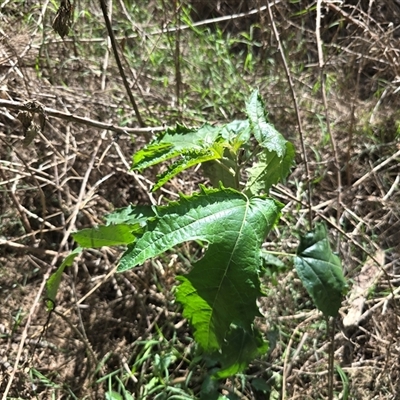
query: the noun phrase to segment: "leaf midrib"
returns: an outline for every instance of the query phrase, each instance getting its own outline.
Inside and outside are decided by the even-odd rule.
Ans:
[[[213,213],[201,218],[193,220],[193,221],[183,226],[176,230],[168,232],[168,233],[160,237],[153,240],[152,241],[151,245],[146,248],[143,248],[134,258],[132,267],[134,267],[141,262],[134,261],[142,258],[142,254],[150,248],[157,249],[157,244],[161,240],[167,240],[165,239],[172,235],[172,240],[168,240],[168,248],[161,250],[157,250],[157,254],[149,257],[151,257],[158,255],[167,250],[173,247],[178,244],[189,241],[198,239],[200,240],[204,240],[209,243],[210,242],[204,233],[186,237],[186,235],[184,236],[184,240],[177,240],[173,237],[178,234],[178,233],[187,229],[192,225],[198,224],[202,225],[206,224],[207,219],[213,218],[219,220],[223,219],[220,217],[216,218],[214,217],[218,216],[223,213],[226,213],[227,210],[223,210]],[[228,209],[233,211],[236,209],[240,209],[244,206],[241,204]],[[248,200],[246,203],[246,210],[248,207]],[[243,225],[243,221],[242,220],[241,228],[240,233]],[[145,256],[145,260],[146,259],[150,258]],[[154,233],[153,230],[150,234]],[[247,214],[247,211],[244,213]]]
[[[212,320],[214,311],[215,309],[215,304],[217,301],[220,292],[221,290],[223,280],[224,281],[231,264],[233,254],[235,254],[235,251],[243,230],[248,212],[249,208],[249,201],[250,200],[246,199],[246,205],[244,214],[240,229],[236,238],[235,243],[232,249],[231,256],[228,263],[223,276],[218,287],[216,295],[215,295],[211,310],[210,321]],[[241,298],[239,291],[238,293]],[[210,327],[210,322],[209,325]]]

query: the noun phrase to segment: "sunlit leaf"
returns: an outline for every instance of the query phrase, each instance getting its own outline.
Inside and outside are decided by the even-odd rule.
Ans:
[[[64,259],[62,263],[59,267],[49,278],[46,283],[47,301],[47,306],[48,310],[52,310],[56,303],[56,297],[61,281],[64,270],[66,266],[71,266],[74,260],[83,250],[81,247],[77,247]]]
[[[128,244],[132,243],[135,239],[135,235],[141,233],[143,229],[139,222],[135,224],[124,224],[101,226],[94,228],[84,229],[72,234],[72,236],[79,246],[86,248],[97,248],[105,246],[112,246]]]
[[[250,199],[235,190],[222,188],[210,190],[203,187],[201,193],[190,196],[181,196],[180,200],[164,207],[158,207],[156,211],[157,219],[148,224],[147,231],[130,246],[121,259],[118,270],[121,272],[142,264],[148,259],[163,253],[177,245],[186,241],[199,240],[208,243],[208,247],[202,259],[196,263],[188,274],[178,278],[181,282],[176,295],[177,299],[184,307],[183,315],[188,319],[195,329],[195,337],[197,341],[206,352],[215,352],[228,343],[232,323],[249,335],[254,335],[252,325],[255,316],[259,315],[256,299],[262,295],[258,275],[261,265],[260,247],[265,237],[279,216],[281,205],[272,199],[257,197]],[[254,344],[250,346],[253,351],[243,350],[235,362],[236,368],[241,369],[248,361],[248,356],[261,347]],[[236,340],[237,336],[231,338]]]
[[[292,166],[295,154],[293,145],[289,142],[269,123],[264,104],[258,92],[254,91],[246,105],[246,109],[252,131],[261,149],[258,155],[258,160],[253,166],[248,169],[248,178],[245,190],[249,195],[256,195],[262,193],[268,193],[271,186],[285,179],[289,173]]]

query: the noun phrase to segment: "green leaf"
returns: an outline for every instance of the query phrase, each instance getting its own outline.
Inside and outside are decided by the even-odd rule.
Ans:
[[[277,257],[267,251],[262,249],[261,251],[261,255],[263,264],[263,269],[271,268],[275,271],[284,271],[286,267],[286,266],[283,261],[282,261]]]
[[[178,124],[176,128],[169,128],[157,141],[164,143],[172,143],[177,150],[191,149],[198,150],[212,146],[217,140],[220,135],[221,128],[217,126],[213,126],[207,123],[199,128],[190,128],[190,129]]]
[[[260,378],[255,378],[251,380],[251,385],[255,390],[264,392],[266,394],[269,390],[270,392],[270,386],[264,379]]]
[[[284,180],[287,176],[293,164],[295,153],[293,145],[288,141],[286,144],[286,149],[283,157],[279,157],[277,153],[271,152],[267,150],[259,154],[259,161],[246,171],[248,171],[248,180],[245,189],[246,192],[252,195],[256,195],[263,192],[268,193],[271,186]]]
[[[294,263],[299,276],[318,309],[323,312],[326,317],[331,316],[335,317],[338,313],[341,303],[343,295],[347,289],[347,285],[343,273],[340,259],[331,250],[328,239],[326,226],[323,224],[317,224],[314,230],[302,237],[300,243]]]
[[[268,345],[262,338],[260,333],[255,330],[253,331],[249,329],[246,330],[238,326],[232,325],[230,330],[219,354],[214,357],[220,361],[222,367],[215,375],[216,378],[220,379],[235,375],[235,374],[244,370],[251,361],[255,358],[266,353],[268,350]]]
[[[144,228],[138,223],[135,224],[124,224],[101,226],[94,228],[84,229],[74,233],[72,235],[74,239],[81,247],[88,248],[97,248],[105,246],[112,246],[128,244],[132,243],[135,239],[135,235],[141,234]]]
[[[211,148],[200,151],[196,151],[192,150],[186,151],[182,154],[180,159],[172,164],[164,173],[157,176],[157,182],[152,189],[153,192],[158,189],[175,176],[179,173],[185,170],[198,164],[222,158],[224,150],[221,144],[216,143]]]
[[[181,155],[186,152],[195,151],[199,152],[204,151],[213,146],[220,132],[220,128],[206,124],[198,129],[190,129],[178,124],[175,128],[170,128],[160,135],[148,145],[136,153],[133,158],[133,169],[142,171],[141,170],[168,160]]]
[[[190,273],[178,278],[182,283],[177,290],[177,299],[184,307],[184,315],[194,327],[196,340],[206,352],[213,352],[221,348],[228,335],[232,323],[248,332],[252,332],[252,324],[255,316],[259,314],[256,300],[261,294],[258,274],[261,266],[260,247],[266,235],[279,217],[281,204],[269,198],[248,198],[235,190],[222,188],[209,190],[202,187],[201,193],[190,196],[181,196],[180,202],[175,202],[165,207],[158,207],[156,211],[157,219],[149,223],[147,232],[131,245],[120,260],[118,271],[122,272],[141,264],[146,260],[162,253],[185,241],[201,240],[209,244],[203,258],[195,264]]]
[[[174,150],[173,145],[169,143],[159,143],[155,144],[153,143],[142,149],[134,155],[132,169],[141,171],[149,167],[157,164],[167,160],[173,157],[176,157],[180,153],[176,150]]]
[[[237,163],[236,156],[229,151],[229,149],[225,149],[223,158],[217,160],[204,163],[202,166],[204,174],[209,178],[211,183],[214,188],[218,188],[221,182],[225,187],[229,187],[239,189],[238,184],[238,180],[236,176],[237,172]]]
[[[47,307],[50,312],[54,308],[55,304],[56,297],[65,267],[71,266],[76,256],[80,254],[84,250],[80,247],[75,248],[64,260],[60,266],[49,278],[46,283],[47,299],[48,299],[47,303]]]
[[[293,145],[289,142],[269,123],[263,102],[258,92],[254,90],[246,106],[246,110],[252,131],[262,150],[258,155],[258,162],[248,169],[248,180],[244,191],[250,195],[257,195],[263,192],[268,193],[271,186],[286,178],[292,166],[295,154]]]
[[[135,154],[133,158],[133,169],[140,170],[176,158],[163,174],[157,175],[157,181],[152,190],[157,190],[180,172],[201,163],[205,167],[206,175],[213,179],[213,187],[219,187],[219,180],[226,186],[236,187],[238,179],[236,175],[237,163],[236,154],[243,144],[250,140],[250,126],[248,121],[241,121],[237,120],[223,126],[217,127],[206,124],[198,129],[190,129],[178,124],[176,128],[171,128],[161,134],[147,146]]]
[[[250,139],[251,134],[250,129],[250,125],[248,120],[235,120],[223,126],[220,133],[221,137],[226,141],[231,144],[234,152],[236,152],[243,144],[247,143]]]
[[[106,400],[124,400],[123,396],[117,392],[112,390],[112,391],[107,392],[105,395]]]
[[[127,207],[121,208],[116,210],[109,214],[105,217],[107,225],[111,225],[124,224],[130,225],[138,223],[142,226],[145,226],[150,219],[155,216],[152,206],[146,205],[140,205],[136,206],[130,205]]]
[[[279,158],[284,158],[286,151],[286,139],[268,122],[268,118],[265,110],[265,106],[259,93],[256,89],[251,95],[246,105],[246,113],[247,113],[252,131],[259,145],[272,153],[276,153]]]

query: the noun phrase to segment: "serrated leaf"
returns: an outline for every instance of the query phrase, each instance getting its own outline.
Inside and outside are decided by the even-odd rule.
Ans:
[[[151,143],[133,155],[133,162],[132,169],[141,171],[148,167],[158,164],[178,155],[179,155],[179,152],[173,148],[173,145],[169,143]]]
[[[261,193],[268,193],[271,186],[285,179],[289,173],[292,166],[295,154],[293,145],[289,142],[286,142],[286,149],[283,157],[279,157],[277,153],[271,152],[267,150],[259,154],[259,161],[250,168],[248,170],[248,180],[245,189],[245,191],[251,195],[257,195]]]
[[[141,170],[148,167],[174,158],[178,158],[166,171],[157,176],[157,181],[152,190],[153,191],[158,189],[179,173],[198,164],[218,159],[223,157],[224,149],[228,144],[223,142],[221,135],[221,128],[206,124],[198,129],[191,129],[178,125],[173,129],[169,129],[160,135],[146,147],[135,154],[133,160],[133,169]]]
[[[198,129],[190,129],[178,124],[175,128],[170,128],[161,134],[147,146],[134,154],[132,168],[136,170],[142,170],[146,168],[160,163],[176,157],[187,151],[202,151],[206,150],[214,144],[217,139],[220,129],[207,124]]]
[[[341,304],[342,298],[347,286],[343,273],[340,258],[331,251],[327,234],[327,230],[325,224],[317,224],[315,229],[301,238],[299,247],[294,261],[295,267],[299,276],[318,309],[323,312],[326,317],[331,316],[335,317],[338,313]]]
[[[72,233],[72,236],[79,246],[86,248],[97,248],[105,246],[112,246],[129,244],[135,241],[135,235],[139,235],[143,232],[143,228],[139,222],[135,224],[124,224],[101,226],[94,228],[84,229],[74,233]]]
[[[217,140],[220,135],[221,127],[211,125],[206,123],[199,128],[193,129],[186,128],[179,125],[174,129],[170,128],[160,137],[161,143],[172,143],[176,149],[182,150],[187,149],[193,149],[198,150],[212,146]]]
[[[268,193],[271,186],[285,179],[289,173],[294,159],[295,153],[293,145],[289,142],[269,123],[264,104],[258,92],[254,90],[246,106],[246,110],[252,131],[262,150],[258,155],[258,162],[248,169],[248,180],[244,191],[250,195],[257,195],[264,192]]]
[[[284,158],[286,151],[286,140],[268,121],[268,120],[263,101],[258,91],[256,90],[251,95],[248,102],[246,104],[246,112],[248,116],[251,128],[256,139],[260,146],[272,153],[276,153],[279,158]]]
[[[81,247],[77,247],[64,259],[62,263],[56,271],[49,278],[46,283],[47,301],[47,308],[50,312],[54,308],[55,304],[56,297],[65,267],[71,266],[74,260],[83,250]]]
[[[222,188],[209,190],[202,187],[201,193],[190,196],[181,196],[180,202],[175,202],[165,207],[157,207],[157,219],[148,225],[148,231],[129,247],[120,261],[118,271],[122,272],[141,264],[146,260],[162,253],[185,241],[201,240],[209,244],[203,259],[195,264],[190,273],[178,279],[182,282],[177,291],[177,299],[184,307],[184,315],[194,327],[196,340],[206,352],[215,351],[222,346],[232,323],[250,332],[255,315],[259,315],[256,299],[261,295],[258,273],[261,265],[260,248],[265,237],[279,216],[281,205],[270,198],[248,198],[235,190]]]
[[[146,205],[140,205],[136,206],[130,205],[129,206],[115,210],[111,214],[106,215],[105,219],[107,225],[111,225],[124,224],[130,225],[139,223],[142,226],[146,225],[151,218],[155,216],[152,206]]]
[[[244,121],[237,120],[222,126],[216,127],[206,124],[198,129],[190,129],[180,125],[161,134],[147,146],[135,154],[133,158],[133,169],[140,170],[173,159],[177,159],[166,171],[157,176],[157,181],[152,190],[157,190],[180,172],[199,164],[205,166],[206,175],[211,178],[215,178],[213,182],[214,187],[219,187],[219,180],[226,186],[237,187],[236,169],[237,165],[236,154],[243,144],[250,140],[250,125],[248,120]],[[234,157],[232,172],[227,165],[232,163],[231,157],[227,157],[227,154]],[[214,160],[220,160],[217,164]]]
[[[203,163],[222,158],[224,149],[221,144],[216,143],[208,149],[204,149],[200,151],[196,151],[192,150],[183,152],[180,159],[172,164],[164,173],[157,176],[157,182],[152,189],[153,192],[158,189],[175,176],[181,172],[198,164]]]

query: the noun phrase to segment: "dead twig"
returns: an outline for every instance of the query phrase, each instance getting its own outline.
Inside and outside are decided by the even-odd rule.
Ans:
[[[129,98],[140,126],[145,128],[145,124],[140,114],[138,107],[134,98],[128,82],[119,56],[117,45],[115,37],[108,14],[106,5],[104,0],[100,0],[100,3],[109,37],[111,41],[111,45],[113,50],[114,56],[116,60],[120,75],[122,79]]]
[[[145,135],[150,133],[163,131],[168,127],[150,127],[124,128],[110,124],[105,123],[87,118],[64,112],[43,106],[43,112],[48,116],[82,124],[100,129],[104,129],[115,132],[118,134],[141,134]],[[8,109],[28,111],[30,110],[26,103],[19,102],[0,99],[0,107],[4,107]]]
[[[275,39],[277,42],[278,48],[282,61],[287,80],[289,84],[290,89],[297,120],[302,152],[303,159],[305,166],[308,197],[309,223],[310,230],[312,227],[312,196],[310,178],[310,174],[307,155],[304,138],[304,136],[296,92],[295,92],[293,80],[290,71],[289,67],[286,60],[285,54],[274,19],[270,3],[267,3],[267,7],[269,19],[271,24]]]
[[[317,0],[316,32],[316,41],[318,53],[319,68],[321,87],[321,93],[323,102],[325,117],[325,122],[330,141],[334,156],[334,164],[336,169],[337,183],[337,203],[336,224],[340,226],[341,210],[341,205],[342,187],[341,174],[338,154],[336,141],[331,128],[326,95],[325,77],[324,70],[324,63],[322,43],[320,32],[321,26],[321,8],[322,0]],[[340,235],[337,236],[336,250],[338,253],[340,244]]]

